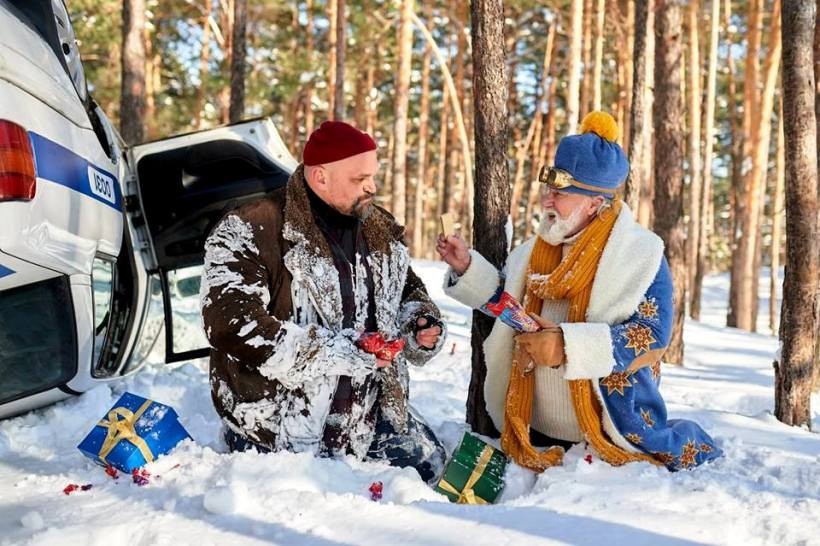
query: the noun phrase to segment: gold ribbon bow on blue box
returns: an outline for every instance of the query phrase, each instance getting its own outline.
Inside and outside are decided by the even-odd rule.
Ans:
[[[103,465],[111,465],[125,472],[131,472],[134,468],[138,468],[173,449],[179,442],[190,437],[179,422],[175,411],[169,406],[129,393],[125,393],[78,446],[84,455]]]

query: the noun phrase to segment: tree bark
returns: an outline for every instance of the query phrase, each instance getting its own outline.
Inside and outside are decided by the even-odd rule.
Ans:
[[[328,29],[328,110],[327,116],[329,120],[335,120],[335,104],[337,81],[337,63],[336,59],[337,51],[337,33],[338,7],[338,0],[327,0],[327,7]]]
[[[750,331],[754,328],[752,321],[753,313],[752,308],[757,304],[756,289],[753,285],[754,275],[753,268],[757,220],[755,212],[759,210],[758,192],[752,173],[746,173],[735,196],[736,247],[732,255],[732,267],[730,295],[730,315],[734,320],[733,326]],[[753,140],[759,128],[757,121],[761,120],[758,110],[760,97],[758,88],[760,65],[757,52],[761,49],[761,32],[763,13],[762,0],[750,0],[749,5],[748,23],[749,27],[746,51],[756,53],[747,55],[744,79],[744,98],[742,131],[743,141],[741,162],[749,158],[754,162]]]
[[[780,0],[775,0],[770,27],[770,35],[763,73],[763,87],[755,123],[756,128],[752,144],[752,170],[750,175],[752,180],[752,191],[756,193],[755,201],[756,205],[751,211],[754,221],[752,232],[754,237],[751,255],[753,293],[752,298],[751,319],[752,331],[756,333],[759,304],[758,288],[762,258],[763,203],[765,199],[766,181],[770,146],[772,119],[774,112],[774,96],[781,56],[780,26],[781,22],[780,12],[781,4]]]
[[[649,130],[645,115],[647,92],[648,67],[647,62],[647,42],[651,31],[647,24],[650,11],[653,9],[652,0],[635,0],[635,24],[636,28],[633,60],[632,108],[630,112],[631,125],[632,129],[629,139],[628,148],[630,167],[630,172],[625,186],[625,201],[636,216],[639,208],[642,181],[649,177],[645,154],[647,150],[646,143],[649,137]]]
[[[427,178],[428,166],[427,151],[429,135],[430,81],[432,50],[429,43],[425,43],[425,47],[422,60],[422,75],[420,105],[416,186],[414,194],[414,215],[412,237],[413,256],[421,257],[424,249],[424,198],[427,187]],[[433,8],[431,0],[423,0],[423,11],[428,32],[433,30]]]
[[[593,5],[593,0],[584,0],[582,24],[583,28],[582,58],[580,113],[579,118],[582,119],[589,112],[592,95],[592,85],[593,81],[591,77],[592,47]]]
[[[579,91],[581,74],[583,4],[584,0],[571,0],[571,22],[568,69],[567,96],[566,102],[567,130],[566,134],[575,134],[579,121]]]
[[[699,34],[699,0],[690,0],[687,12],[687,25],[689,49],[689,68],[688,72],[689,80],[689,156],[688,160],[690,185],[689,198],[689,220],[686,240],[687,262],[687,292],[689,297],[690,313],[693,306],[694,288],[696,274],[702,206],[701,167],[701,86],[700,63]]]
[[[309,137],[313,131],[314,127],[314,115],[313,108],[315,68],[314,51],[314,29],[313,6],[313,0],[306,0],[306,54],[308,69],[311,75],[305,86],[304,121],[305,129],[305,138]],[[302,157],[300,152],[298,157]]]
[[[206,90],[206,85],[205,81],[208,75],[208,68],[210,49],[210,41],[211,29],[210,20],[212,9],[212,0],[205,0],[204,5],[202,23],[202,36],[200,44],[199,73],[199,78],[200,82],[197,89],[196,100],[194,110],[194,127],[198,129],[202,129],[202,112],[204,105],[204,101]]]
[[[122,55],[121,59],[122,73],[121,84],[120,129],[121,135],[127,144],[133,145],[144,141],[146,108],[145,45],[143,38],[143,30],[145,23],[145,0],[124,0],[122,6]]]
[[[816,331],[814,327],[816,317],[818,272],[817,237],[817,194],[816,121],[812,116],[815,106],[812,46],[816,4],[813,0],[791,0],[784,3],[782,23],[783,59],[783,98],[785,141],[786,234],[787,238],[786,267],[783,292],[780,332],[781,353],[779,362],[775,362],[775,415],[782,422],[795,426],[810,425],[810,399]]]
[[[645,135],[643,156],[645,177],[639,181],[641,185],[638,214],[638,220],[641,225],[651,229],[654,223],[654,200],[655,196],[654,151],[655,132],[653,125],[653,116],[655,96],[654,90],[655,84],[655,0],[649,0],[649,13],[647,18],[646,57],[647,82],[645,90],[643,112],[644,110],[643,124]]]
[[[703,184],[701,198],[701,219],[698,237],[698,247],[696,255],[695,274],[691,291],[691,315],[693,319],[700,320],[702,286],[706,268],[706,257],[709,247],[708,242],[711,235],[710,206],[712,202],[712,163],[714,155],[714,139],[715,101],[720,15],[720,0],[712,0],[709,54],[704,119],[704,145]]]
[[[592,110],[601,110],[602,93],[601,84],[603,57],[604,31],[604,27],[606,0],[596,0],[595,23],[594,56],[592,74],[593,99]]]
[[[241,120],[244,114],[245,92],[245,74],[246,56],[247,0],[234,0],[234,16],[231,64],[231,88],[229,118],[231,123],[235,123]]]
[[[777,139],[776,166],[776,172],[771,209],[771,234],[772,240],[770,250],[770,264],[771,268],[770,279],[769,324],[773,336],[778,334],[777,308],[777,298],[778,289],[780,285],[779,276],[782,230],[782,225],[784,213],[785,154],[785,142],[783,112],[782,97],[781,98]]]
[[[412,16],[414,8],[414,0],[402,0],[397,38],[398,48],[396,87],[394,107],[395,117],[393,128],[394,132],[393,162],[392,213],[398,223],[404,225],[406,221],[406,201],[407,141],[409,91],[411,68],[412,40]]]
[[[337,120],[344,120],[346,117],[346,109],[344,92],[345,76],[346,40],[346,17],[345,0],[336,0],[337,4],[336,13],[336,45],[335,64],[336,62],[335,76],[334,101],[334,114],[333,118]]]
[[[523,193],[525,160],[531,148],[537,153],[531,155],[531,161],[535,171],[541,167],[538,163],[538,153],[541,149],[539,137],[538,145],[532,146],[535,139],[536,132],[541,133],[541,126],[548,99],[549,87],[549,78],[552,62],[552,53],[554,45],[555,29],[556,25],[551,23],[548,28],[542,67],[542,72],[536,104],[536,110],[524,141],[520,143],[516,152],[516,168],[513,186],[513,194],[511,203],[511,214],[513,229],[517,225],[520,215],[521,198]],[[530,176],[530,184],[534,181],[536,177]],[[525,216],[525,222],[530,221]]]
[[[505,229],[510,202],[507,157],[507,72],[504,47],[504,17],[502,0],[472,0],[471,7],[474,76],[473,87],[475,111],[476,173],[477,188],[474,209],[473,239],[477,251],[499,268],[506,262],[507,244]],[[493,319],[474,310],[472,333],[472,373],[467,402],[467,421],[475,431],[481,434],[496,436],[498,433],[486,411],[484,396],[484,383],[486,371],[482,345],[493,325]]]
[[[656,192],[654,203],[656,215],[654,230],[666,243],[666,255],[674,281],[674,298],[675,304],[673,330],[665,360],[672,363],[683,365],[683,334],[684,289],[686,278],[683,219],[683,167],[684,157],[683,108],[681,92],[682,32],[681,0],[657,0],[655,35],[656,39],[654,124],[656,131],[655,156],[664,159],[655,163]]]

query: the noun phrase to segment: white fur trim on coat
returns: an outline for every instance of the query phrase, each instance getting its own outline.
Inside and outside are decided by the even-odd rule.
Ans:
[[[613,353],[610,325],[601,323],[562,323],[560,326],[563,332],[564,342],[564,351],[566,356],[565,373],[564,378],[568,380],[587,379],[597,379],[609,375],[616,364]]]
[[[466,271],[460,276],[455,284],[449,285],[453,268],[449,268],[444,281],[444,290],[447,295],[474,309],[478,309],[492,297],[497,289],[499,276],[498,271],[490,262],[475,250],[470,250],[471,262]]]

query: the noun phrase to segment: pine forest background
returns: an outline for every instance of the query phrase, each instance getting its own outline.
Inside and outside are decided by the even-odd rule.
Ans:
[[[624,196],[640,222],[663,236],[675,279],[681,326],[684,314],[699,318],[703,274],[726,271],[732,279],[727,325],[777,336],[781,318],[773,303],[759,318],[758,284],[762,267],[781,268],[787,263],[787,196],[788,104],[784,115],[784,62],[795,51],[780,36],[794,36],[793,45],[806,33],[785,31],[796,12],[809,13],[814,28],[817,14],[815,1],[739,0],[496,0],[271,0],[68,0],[92,94],[130,142],[150,140],[270,114],[288,148],[298,160],[308,134],[325,119],[346,119],[376,137],[381,149],[381,201],[406,227],[413,256],[433,258],[438,216],[444,211],[454,212],[469,237],[485,211],[476,206],[488,181],[475,148],[481,143],[476,104],[493,93],[486,77],[477,78],[475,56],[490,58],[484,43],[477,42],[474,25],[494,9],[503,9],[503,66],[494,67],[506,91],[506,178],[500,207],[506,217],[509,198],[514,246],[532,234],[538,220],[537,177],[540,167],[551,162],[558,139],[575,132],[585,113],[601,108],[613,114],[621,129],[619,140],[633,165]],[[801,219],[814,217],[799,251],[813,256],[814,284],[802,287],[817,296],[817,171],[799,190],[815,194],[800,206]],[[813,72],[820,76],[820,34],[813,35]],[[817,303],[807,312],[817,320],[813,326],[814,368],[818,368]],[[670,348],[666,361],[683,362],[679,328],[677,345]],[[771,291],[780,290],[780,277],[772,274]],[[813,87],[814,106],[820,113],[820,97]]]

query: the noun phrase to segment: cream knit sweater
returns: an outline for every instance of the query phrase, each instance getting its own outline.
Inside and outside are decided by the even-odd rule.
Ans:
[[[540,366],[535,369],[535,382],[533,408],[531,424],[532,428],[550,437],[567,441],[578,442],[582,441],[584,437],[578,423],[571,397],[568,380],[564,379],[565,365],[557,368]],[[568,316],[569,300],[544,300],[541,313],[542,317],[558,324],[565,322]],[[565,258],[578,237],[575,236],[564,244],[561,251]]]

